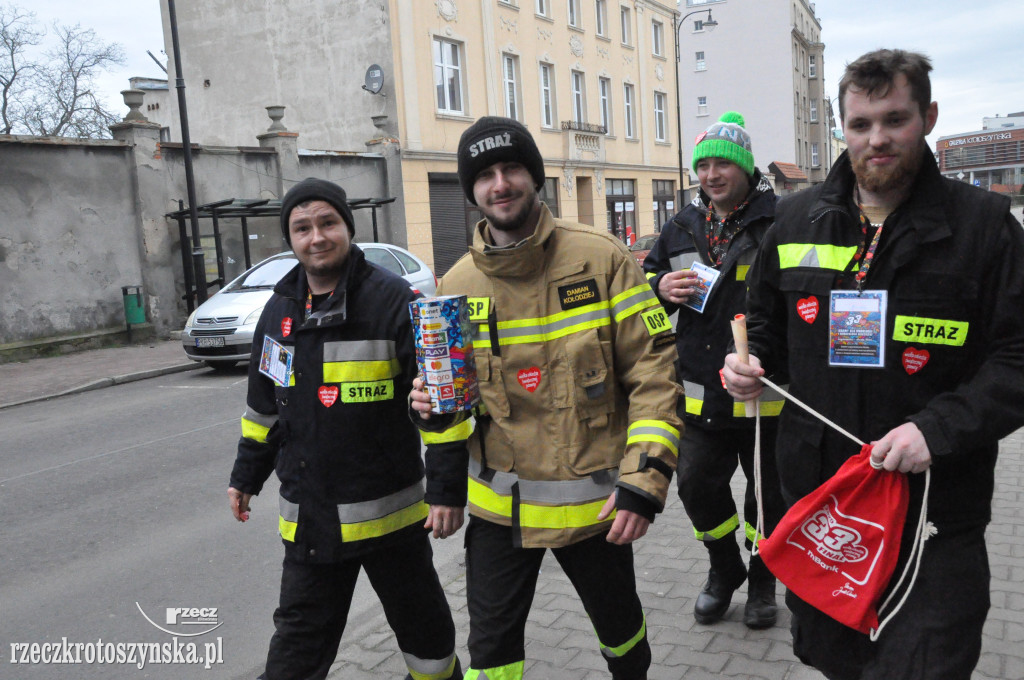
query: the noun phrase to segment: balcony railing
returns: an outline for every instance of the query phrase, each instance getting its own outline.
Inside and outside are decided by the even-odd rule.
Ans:
[[[569,120],[569,121],[561,121],[561,130],[566,131],[571,130],[599,134],[606,134],[607,130],[606,126]]]

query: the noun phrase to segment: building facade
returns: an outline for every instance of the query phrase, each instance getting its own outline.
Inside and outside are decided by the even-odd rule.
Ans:
[[[240,117],[263,117],[269,103],[287,107],[282,124],[301,131],[301,149],[341,152],[379,153],[387,159],[387,192],[397,198],[387,217],[386,239],[407,246],[431,264],[440,277],[466,249],[471,227],[480,214],[465,200],[456,175],[456,151],[460,134],[481,115],[500,115],[518,118],[532,132],[545,159],[547,180],[541,196],[556,214],[629,239],[656,230],[676,209],[679,175],[674,121],[673,6],[652,0],[389,0],[385,3],[319,0],[279,7],[253,0],[213,0],[203,3],[178,3],[176,10],[191,130],[209,143],[234,144]],[[165,5],[165,36],[170,36]]]
[[[1024,111],[1003,117],[983,118],[983,130],[940,137],[935,144],[940,170],[944,176],[958,179],[991,190],[1017,197],[1021,196],[1024,183]]]
[[[832,121],[824,83],[824,46],[821,40],[821,27],[812,3],[802,0],[685,0],[680,6],[681,15],[685,17],[679,31],[680,54],[680,93],[684,163],[691,159],[695,138],[725,111],[738,111],[743,115],[752,138],[754,156],[759,168],[765,172],[771,163],[795,165],[811,184],[823,181],[829,170]],[[717,26],[708,29],[705,9],[710,10]]]

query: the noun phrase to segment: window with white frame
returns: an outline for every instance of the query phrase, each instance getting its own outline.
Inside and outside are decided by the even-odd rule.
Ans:
[[[603,37],[607,37],[607,0],[595,0],[595,28],[596,34]]]
[[[816,59],[816,55],[808,55],[809,62],[808,63],[808,78],[815,78],[817,69]]]
[[[515,55],[507,54],[502,54],[503,83],[505,94],[505,113],[506,117],[521,121],[521,102],[519,78],[519,60]]]
[[[434,73],[437,109],[439,112],[460,114],[464,113],[463,96],[464,89],[462,69],[461,44],[435,37],[433,43],[434,51]]]
[[[612,134],[612,118],[611,114],[612,110],[611,93],[611,79],[602,77],[599,80],[600,112],[601,114],[601,125],[603,125],[607,134]]]
[[[810,112],[809,114],[811,123],[815,123],[818,122],[818,109],[817,100],[812,98],[809,103],[810,107]]]
[[[664,56],[664,26],[662,22],[654,20],[652,23],[652,53],[656,56]]]
[[[536,14],[547,17],[550,9],[548,0],[535,0]]]
[[[708,115],[707,96],[697,96],[697,116],[704,116]]]
[[[704,31],[704,24],[703,20],[694,20],[694,32],[700,32]]]
[[[700,71],[706,70],[705,51],[696,51],[695,54],[695,70]]]
[[[816,141],[810,144],[811,152],[811,167],[820,167],[819,149],[819,145]]]
[[[571,73],[571,81],[573,101],[573,121],[582,123],[586,121],[585,79],[583,73],[578,71],[573,70]]]
[[[655,133],[655,140],[659,142],[667,142],[667,136],[666,102],[667,100],[666,93],[654,92],[654,111]]]
[[[547,63],[541,63],[539,67],[541,118],[542,126],[548,128],[554,128],[555,122],[554,81],[554,70],[552,65]]]
[[[625,6],[620,6],[621,43],[625,45],[632,45],[631,13],[629,8]]]
[[[635,120],[635,113],[634,109],[635,105],[634,98],[635,91],[633,84],[624,84],[624,110],[625,134],[626,138],[634,139],[637,135]]]
[[[581,19],[580,0],[567,0],[568,14],[568,22],[571,27],[582,28]]]

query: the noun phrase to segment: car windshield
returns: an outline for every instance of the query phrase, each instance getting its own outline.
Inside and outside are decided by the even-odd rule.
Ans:
[[[648,250],[652,248],[656,240],[657,236],[655,235],[648,235],[641,238],[630,247],[630,250],[636,251],[637,250]]]
[[[268,261],[243,275],[227,286],[223,291],[240,291],[258,289],[271,289],[289,271],[295,266],[297,260],[291,257],[287,257]]]

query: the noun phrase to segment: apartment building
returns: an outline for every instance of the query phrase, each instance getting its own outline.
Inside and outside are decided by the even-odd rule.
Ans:
[[[396,197],[384,234],[424,258],[440,277],[466,250],[471,227],[481,214],[465,200],[456,175],[456,149],[461,132],[482,115],[503,115],[521,120],[534,135],[547,165],[542,197],[556,215],[612,232],[624,240],[655,231],[678,208],[675,197],[680,188],[674,119],[673,6],[653,0],[393,0],[376,3],[330,0],[275,4],[247,0],[212,0],[202,3],[177,3],[176,9],[192,139],[217,144],[250,144],[248,131],[266,120],[265,106],[284,105],[283,126],[298,133],[301,153],[368,153],[386,156],[389,194]],[[164,11],[167,54],[172,54],[165,1]]]
[[[935,145],[940,171],[944,176],[957,179],[994,191],[1012,196],[1019,201],[1024,185],[1024,112],[1017,112],[1004,117],[985,117],[981,130],[939,137]]]
[[[753,151],[758,167],[765,173],[771,163],[788,170],[777,180],[796,189],[824,180],[829,168],[832,134],[831,108],[824,82],[824,46],[821,40],[821,27],[813,4],[804,0],[684,0],[679,7],[683,22],[679,31],[680,53],[680,96],[684,161],[691,157],[695,138],[725,111],[734,110],[743,114],[754,145]],[[716,26],[707,28],[708,13],[709,9]]]

